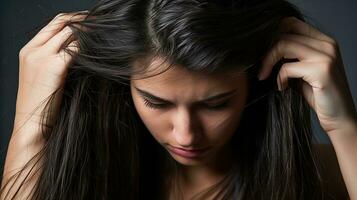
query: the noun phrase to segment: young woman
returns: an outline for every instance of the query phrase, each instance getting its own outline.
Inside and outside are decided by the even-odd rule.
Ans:
[[[303,16],[293,4],[282,0],[262,1],[192,0],[101,0],[87,12],[59,14],[20,50],[19,86],[13,134],[10,141],[2,180],[1,199],[101,199],[335,199],[357,199],[357,114],[345,75],[343,64],[336,41],[305,22]],[[314,110],[321,126],[331,140],[333,146],[312,144],[314,140],[310,126],[310,108]]]

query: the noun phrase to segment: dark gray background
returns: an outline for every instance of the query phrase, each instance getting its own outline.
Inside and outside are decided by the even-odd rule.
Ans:
[[[95,0],[50,0],[34,0],[30,1],[20,0],[9,0],[0,2],[0,25],[1,29],[0,34],[0,101],[0,176],[4,170],[2,169],[11,132],[12,132],[17,90],[18,78],[18,52],[36,33],[43,25],[44,27],[46,21],[54,17],[57,13],[84,10],[94,4]],[[290,0],[295,3],[306,16],[308,21],[319,28],[323,32],[333,37],[338,41],[351,90],[355,103],[357,98],[357,85],[355,80],[357,77],[357,63],[356,59],[357,41],[357,27],[356,18],[357,2],[353,0],[335,1],[311,0]],[[330,141],[319,125],[314,113],[312,111],[313,123],[313,130],[321,143],[329,143]]]

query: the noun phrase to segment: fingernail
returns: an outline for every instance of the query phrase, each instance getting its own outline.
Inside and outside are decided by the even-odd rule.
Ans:
[[[89,10],[81,10],[83,11],[79,11],[79,13],[89,13]]]
[[[278,82],[277,87],[278,85],[278,91],[282,91],[280,84]]]

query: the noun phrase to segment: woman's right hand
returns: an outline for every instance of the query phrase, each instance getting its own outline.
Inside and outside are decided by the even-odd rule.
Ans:
[[[27,168],[15,180],[10,178],[21,169],[40,151],[44,144],[44,139],[40,127],[41,127],[40,116],[44,110],[49,98],[55,91],[63,86],[67,71],[68,66],[72,60],[72,56],[61,48],[68,45],[68,49],[74,52],[78,52],[77,42],[72,37],[72,30],[66,24],[69,20],[74,21],[80,21],[88,15],[83,12],[65,13],[59,14],[36,34],[20,51],[19,56],[19,82],[17,96],[15,117],[13,130],[8,147],[4,168],[1,188],[4,189],[0,194],[0,199],[3,199],[3,194],[8,193],[11,197],[20,186],[19,183],[26,178],[27,174],[34,175],[32,171]],[[62,95],[59,90],[54,97],[52,106],[50,110],[53,111],[50,115],[56,115],[62,99]],[[27,196],[33,187],[37,178],[28,180],[26,187],[22,187],[19,192],[20,198]],[[8,188],[13,184],[12,190]],[[4,183],[8,183],[5,187]]]
[[[59,14],[36,35],[20,50],[19,57],[19,81],[17,97],[15,118],[14,125],[14,129],[12,137],[22,140],[26,143],[31,142],[39,143],[43,139],[40,133],[40,115],[51,94],[62,86],[67,73],[67,68],[71,61],[71,56],[61,48],[66,41],[69,42],[68,47],[72,51],[77,52],[76,41],[70,38],[72,31],[69,26],[65,26],[65,22],[72,21],[79,21],[85,17],[86,13],[73,12],[75,13],[63,13]],[[51,115],[55,115],[59,108],[62,97],[61,92],[57,92],[51,110],[54,111]],[[27,130],[24,134],[22,130]],[[17,134],[22,134],[18,138]],[[48,125],[47,122],[42,122]]]

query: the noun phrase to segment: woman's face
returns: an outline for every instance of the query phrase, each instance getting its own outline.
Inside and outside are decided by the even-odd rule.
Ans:
[[[247,78],[245,74],[240,72],[234,73],[216,74],[210,75],[189,71],[179,66],[174,66],[161,74],[148,78],[136,80],[131,79],[131,92],[134,104],[137,111],[143,122],[156,140],[170,153],[175,160],[184,165],[200,165],[218,159],[222,154],[224,148],[239,124],[240,118],[247,96]],[[162,69],[166,69],[167,65],[157,58],[149,63],[149,68]],[[196,149],[207,148],[203,151],[180,151],[176,148],[191,149]],[[135,62],[133,67],[138,67],[144,63]],[[217,96],[213,99],[208,99],[215,96]]]

